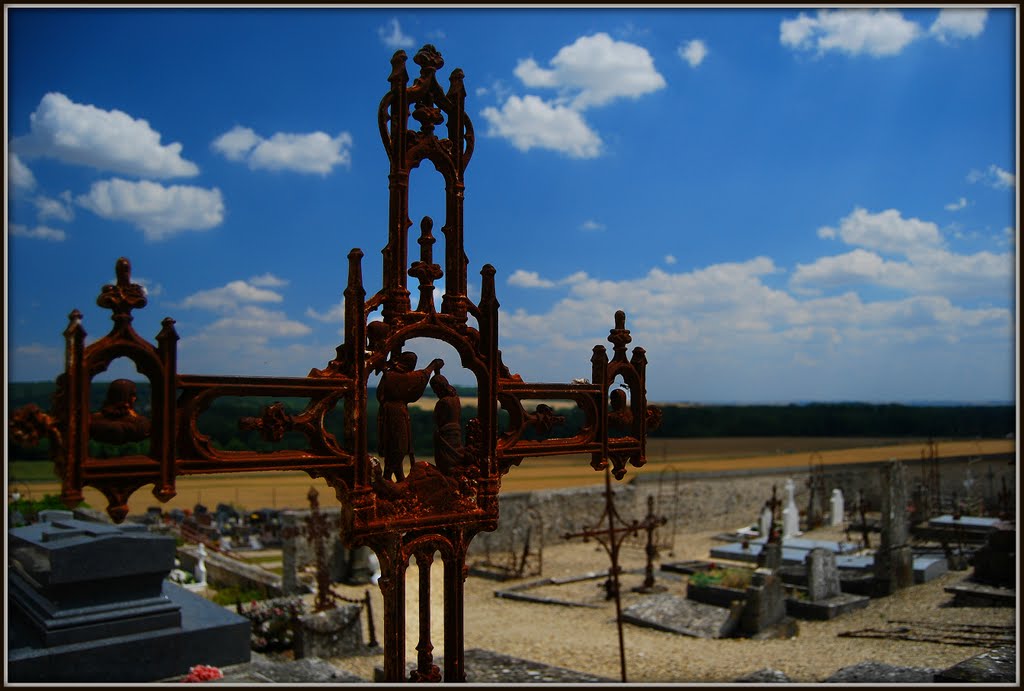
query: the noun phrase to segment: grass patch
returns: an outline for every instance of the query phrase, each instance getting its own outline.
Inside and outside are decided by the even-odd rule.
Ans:
[[[54,464],[48,460],[29,461],[25,460],[13,460],[8,463],[8,483],[13,484],[17,482],[31,483],[36,482],[50,482],[59,479],[55,471]]]

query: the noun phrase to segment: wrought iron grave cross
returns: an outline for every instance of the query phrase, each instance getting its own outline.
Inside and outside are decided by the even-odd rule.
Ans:
[[[426,44],[413,58],[420,72],[410,85],[404,50],[391,58],[390,87],[378,107],[379,134],[390,161],[388,235],[383,254],[383,287],[367,299],[362,278],[362,250],[348,253],[348,279],[344,294],[344,340],[331,361],[303,377],[222,376],[178,374],[175,320],[164,319],[155,346],[133,331],[131,311],[146,306],[145,293],[131,279],[131,264],[124,258],[116,260],[116,283],[104,287],[96,303],[112,311],[113,329],[88,347],[81,312],[72,310],[65,333],[66,356],[51,412],[24,409],[11,417],[11,435],[25,441],[48,436],[66,506],[79,504],[85,485],[106,495],[109,515],[118,523],[127,516],[129,496],[148,484],[161,502],[173,498],[178,475],[299,470],[326,480],[342,506],[342,536],[348,547],[370,546],[380,561],[384,616],[384,677],[389,683],[405,680],[406,571],[414,557],[420,574],[420,639],[414,680],[438,679],[430,637],[429,573],[437,552],[444,567],[444,681],[464,681],[463,601],[467,548],[476,534],[497,528],[500,479],[525,458],[587,453],[593,468],[623,478],[627,465],[644,466],[646,430],[660,419],[660,411],[646,404],[646,352],[637,346],[627,358],[631,335],[619,310],[609,335],[612,357],[601,344],[593,348],[591,381],[560,384],[526,382],[503,363],[499,346],[495,267],[483,265],[481,298],[476,304],[467,296],[467,261],[463,240],[464,172],[474,153],[475,134],[466,110],[463,71],[455,68],[445,91],[435,75],[445,62],[434,47]],[[306,448],[265,451],[218,449],[199,429],[198,418],[217,398],[226,397],[302,397],[309,402],[295,415],[277,403],[239,422],[272,442],[294,432],[305,438]],[[409,183],[411,171],[427,160],[445,180],[444,265],[433,263],[433,219],[421,221],[419,261],[409,262]],[[459,395],[440,371],[454,365],[436,359],[421,370],[406,343],[419,337],[449,344],[475,379],[477,415],[461,428]],[[118,358],[128,358],[151,384],[153,412],[148,420],[134,411],[134,383],[122,379],[111,385],[109,409],[91,411],[88,397],[93,379]],[[408,407],[429,385],[436,395],[433,462],[415,460]],[[572,437],[523,438],[527,427],[550,432],[551,408],[544,403],[528,413],[526,401],[571,401],[581,409],[585,424]],[[149,452],[106,459],[90,457],[89,439],[119,443],[148,440]],[[368,381],[374,372],[382,374],[377,386],[379,459],[368,449]],[[325,417],[339,404],[344,408],[344,433],[338,438],[325,427]],[[608,396],[617,379],[629,388],[628,417]],[[612,408],[627,428],[615,437],[608,435]],[[418,279],[419,301],[413,310],[407,278]],[[440,310],[434,308],[435,280],[445,278]],[[509,416],[507,427],[499,428],[499,407]],[[443,123],[448,137],[440,138],[435,129]],[[369,321],[379,308],[383,319]]]

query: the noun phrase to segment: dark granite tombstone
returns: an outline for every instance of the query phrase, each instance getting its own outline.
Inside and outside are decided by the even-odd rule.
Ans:
[[[174,564],[175,538],[153,534],[141,525],[114,526],[59,517],[55,520],[12,529],[8,534],[9,555],[8,620],[8,672],[11,682],[128,682],[151,681],[187,672],[193,664],[225,665],[243,662],[249,659],[249,621],[165,580]]]
[[[1017,545],[1015,524],[1009,523],[1001,523],[988,537],[985,545],[975,553],[973,560],[974,568],[973,579],[979,582],[1000,587],[1015,587],[1016,581],[1016,551]]]

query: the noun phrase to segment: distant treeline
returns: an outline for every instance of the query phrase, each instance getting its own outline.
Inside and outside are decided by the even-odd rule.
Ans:
[[[1016,410],[1010,405],[956,406],[844,403],[784,405],[662,405],[662,424],[651,437],[694,437],[795,436],[983,438],[1003,437],[1015,430]],[[224,397],[217,400],[199,419],[199,430],[210,437],[217,448],[235,450],[301,449],[307,446],[304,436],[292,431],[279,443],[264,441],[257,432],[239,429],[239,420],[244,417],[259,417],[266,405],[280,400],[291,415],[302,411],[307,399],[277,399],[266,397]],[[47,411],[52,405],[53,383],[8,383],[10,411],[32,402]],[[434,423],[430,396],[424,397],[427,407],[410,406],[416,452],[425,457],[432,456]],[[90,441],[90,452],[95,458],[148,452],[148,442],[116,446]],[[565,416],[565,423],[555,428],[555,436],[570,436],[584,423],[581,410],[557,411]],[[370,391],[367,414],[370,453],[377,453],[376,402],[375,393]],[[138,383],[136,411],[149,417],[152,413],[149,383]],[[327,429],[343,443],[343,412],[341,402],[326,420]],[[33,449],[12,448],[12,457],[25,460],[48,458],[46,443]],[[459,387],[464,401],[462,409],[463,429],[477,411],[472,402],[475,390]],[[90,394],[91,410],[100,410],[108,384],[94,381]],[[507,414],[502,413],[499,420],[503,430],[507,423]]]
[[[1016,416],[1015,407],[1010,405],[950,406],[849,403],[812,403],[796,405],[748,405],[662,406],[663,424],[650,436],[669,437],[731,437],[754,436],[869,437],[998,438],[1014,432]]]

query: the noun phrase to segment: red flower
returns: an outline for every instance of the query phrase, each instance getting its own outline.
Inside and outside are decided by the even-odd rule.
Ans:
[[[223,674],[219,668],[200,664],[190,668],[189,674],[182,681],[191,683],[198,682],[203,682],[223,678]]]

